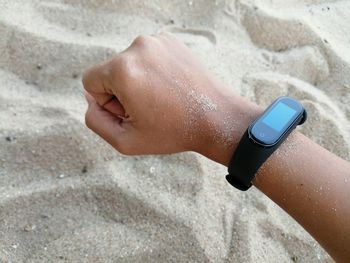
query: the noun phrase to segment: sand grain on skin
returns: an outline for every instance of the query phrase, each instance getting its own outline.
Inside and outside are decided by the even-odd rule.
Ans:
[[[84,122],[85,104],[80,81],[84,69],[108,59],[124,49],[137,36],[166,30],[174,33],[188,45],[220,79],[238,92],[263,106],[267,106],[277,96],[288,94],[302,101],[309,112],[309,120],[300,130],[331,151],[350,161],[350,51],[349,1],[314,1],[298,0],[275,1],[265,0],[237,1],[118,1],[68,0],[46,1],[0,0],[0,262],[276,262],[333,262],[320,246],[295,222],[267,198],[254,189],[244,194],[235,190],[225,182],[226,169],[194,153],[185,153],[167,156],[126,157],[119,154],[85,127]],[[188,91],[190,128],[195,128],[196,123],[191,111],[211,112],[220,110],[220,106],[204,94],[196,93],[189,86]],[[230,131],[235,127],[227,112],[223,118],[227,128],[218,137],[224,143],[231,143]],[[182,80],[173,76],[177,84],[184,85]]]

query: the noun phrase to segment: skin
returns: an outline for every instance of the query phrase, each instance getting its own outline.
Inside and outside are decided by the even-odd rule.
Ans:
[[[124,51],[106,63],[93,67],[84,74],[83,80],[88,106],[86,117],[86,125],[120,152],[127,155],[175,153],[185,151],[195,151],[217,162],[227,166],[232,155],[240,139],[250,123],[262,113],[262,108],[235,93],[233,89],[224,85],[204,67],[186,46],[172,35],[167,33],[151,36],[140,36]],[[264,164],[259,170],[252,184],[259,189],[282,208],[306,229],[337,262],[350,262],[350,196],[350,164],[326,150],[295,130],[280,147]]]

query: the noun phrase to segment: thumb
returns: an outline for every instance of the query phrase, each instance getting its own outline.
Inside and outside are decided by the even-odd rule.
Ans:
[[[88,103],[88,109],[85,116],[85,122],[87,127],[89,128],[101,137],[119,151],[122,152],[123,144],[128,134],[127,130],[123,126],[123,120],[110,112],[106,110],[98,104],[96,100],[88,93],[86,93],[85,96]]]

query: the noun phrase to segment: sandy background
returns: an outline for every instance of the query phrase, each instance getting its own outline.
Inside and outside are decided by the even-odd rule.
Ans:
[[[87,129],[84,124],[85,102],[81,93],[82,87],[80,80],[83,70],[123,50],[138,34],[148,34],[164,30],[173,32],[186,42],[222,80],[244,95],[262,105],[267,105],[277,96],[288,94],[301,100],[309,112],[309,120],[301,131],[342,158],[350,159],[350,1],[300,0],[181,1],[63,0],[0,0],[0,262],[333,262],[312,238],[279,208],[255,189],[243,194],[229,186],[224,179],[226,169],[192,152],[168,156],[126,157],[119,154]]]

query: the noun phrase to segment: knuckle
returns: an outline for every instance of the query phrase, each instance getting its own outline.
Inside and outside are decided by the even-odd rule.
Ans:
[[[111,75],[115,82],[124,83],[122,84],[126,85],[130,83],[133,82],[139,78],[140,73],[138,61],[137,59],[134,59],[133,55],[129,54],[123,54],[114,61],[113,62],[111,66],[111,69],[113,73]]]
[[[133,42],[132,46],[139,46],[144,47],[149,46],[150,43],[152,43],[152,37],[147,35],[141,35],[137,37]]]
[[[90,91],[94,91],[98,85],[100,81],[100,77],[103,72],[102,69],[104,68],[100,65],[98,65],[86,70],[83,74],[82,79],[82,83],[85,90],[89,92]]]
[[[111,67],[111,73],[116,74],[114,73],[120,72],[124,73],[123,72],[128,63],[129,57],[130,56],[126,55],[123,54],[113,59],[111,62],[110,69]]]
[[[89,81],[91,73],[91,69],[87,70],[83,73],[82,79],[82,82],[84,89],[88,91],[89,89]]]
[[[86,91],[93,91],[97,89],[101,86],[101,82],[108,78],[108,64],[109,63],[105,62],[104,63],[96,65],[86,70],[83,74],[82,79],[82,83]]]

